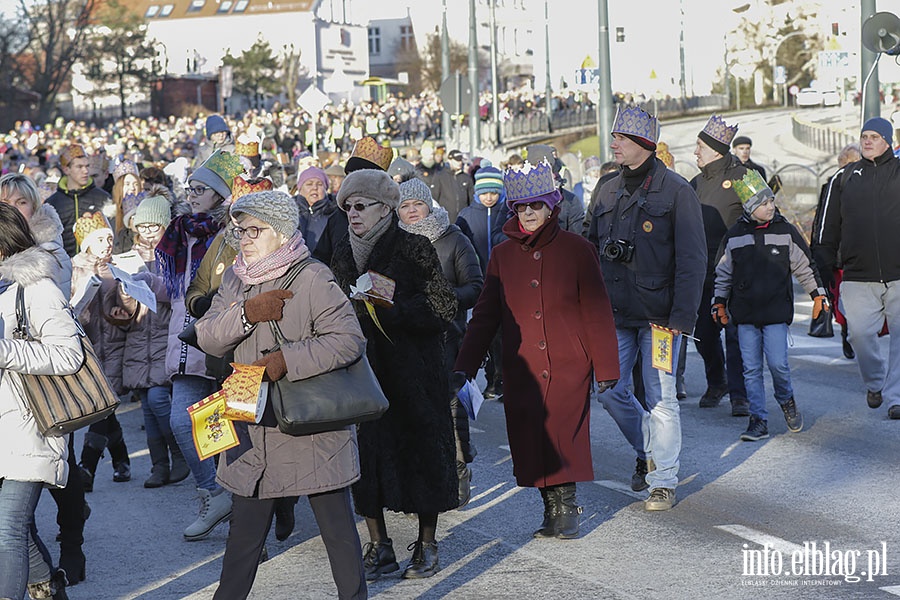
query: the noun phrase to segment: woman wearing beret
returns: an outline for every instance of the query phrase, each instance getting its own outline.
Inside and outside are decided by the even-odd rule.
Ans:
[[[197,340],[206,352],[219,357],[233,350],[236,363],[264,366],[266,381],[305,379],[352,364],[365,350],[365,340],[349,301],[326,266],[309,259],[310,254],[298,229],[298,210],[295,201],[284,192],[270,191],[245,194],[231,206],[232,234],[240,240],[240,251],[233,267],[227,271],[208,311],[196,324]],[[218,482],[233,494],[233,513],[216,600],[244,599],[251,589],[279,497],[307,496],[324,542],[340,599],[363,599],[367,597],[360,543],[350,502],[349,486],[359,478],[359,454],[354,427],[296,437],[280,432],[269,407],[260,424],[234,422],[240,443],[219,458]],[[270,321],[275,321],[287,342],[277,341]],[[287,278],[295,275],[295,279],[284,289]]]
[[[520,487],[539,487],[544,505],[544,519],[534,537],[577,538],[581,508],[577,505],[575,482],[594,480],[590,442],[590,397],[592,373],[603,390],[619,378],[617,342],[612,313],[595,248],[580,236],[562,230],[558,220],[560,195],[546,161],[536,166],[526,163],[521,170],[508,170],[504,177],[508,206],[516,213],[502,228],[509,239],[494,248],[489,261],[483,291],[476,305],[455,366],[455,386],[475,376],[497,330],[501,329],[503,353],[503,398],[514,474]]]
[[[399,229],[396,212],[400,199],[399,186],[383,170],[361,169],[348,174],[339,192],[338,205],[348,214],[349,230],[335,250],[331,265],[338,282],[347,295],[360,276],[371,270],[396,282],[392,307],[374,306],[375,321],[361,300],[353,303],[367,341],[367,356],[391,406],[379,420],[360,424],[358,431],[360,444],[361,478],[352,488],[356,512],[365,517],[371,541],[365,551],[366,577],[371,580],[399,569],[392,543],[387,532],[383,510],[418,514],[419,537],[408,547],[413,556],[402,574],[403,578],[430,577],[440,569],[435,538],[438,514],[458,506],[458,484],[449,396],[449,378],[443,362],[443,335],[456,313],[458,299],[444,276],[435,250],[426,238]]]

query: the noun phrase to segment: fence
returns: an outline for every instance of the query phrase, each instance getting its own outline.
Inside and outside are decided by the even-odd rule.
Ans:
[[[121,107],[118,105],[78,110],[74,110],[69,103],[59,105],[59,112],[62,117],[67,120],[82,121],[88,121],[100,124],[116,120],[121,118]],[[148,117],[152,115],[152,109],[150,101],[130,103],[125,105],[125,115],[131,117]]]
[[[848,134],[844,131],[834,129],[828,126],[802,121],[792,114],[792,129],[794,138],[805,145],[836,156],[842,148],[851,143],[858,141],[856,137]]]

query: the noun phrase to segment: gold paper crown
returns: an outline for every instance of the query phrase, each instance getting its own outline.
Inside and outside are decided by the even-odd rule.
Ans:
[[[200,167],[204,167],[218,175],[230,188],[233,183],[234,178],[244,172],[244,170],[239,158],[235,155],[221,150],[215,150]]]
[[[507,201],[510,205],[518,201],[541,196],[551,193],[557,189],[551,166],[547,161],[543,160],[540,164],[534,165],[526,161],[522,167],[507,169],[504,174],[504,184],[507,194]]]
[[[389,147],[383,147],[372,137],[367,136],[360,139],[355,145],[352,153],[345,168],[346,172],[349,173],[355,170],[374,167],[386,172],[388,169],[393,159],[393,150]]]
[[[259,156],[259,140],[252,137],[246,134],[241,134],[235,143],[235,154],[239,156],[250,157]]]
[[[732,141],[736,134],[738,129],[738,125],[728,126],[724,120],[717,115],[712,115],[703,130],[709,136],[725,145],[730,147]]]
[[[95,231],[102,229],[111,229],[109,224],[101,212],[95,212],[90,215],[81,217],[77,219],[74,225],[73,230],[76,243],[80,248],[82,241],[90,234]]]
[[[262,178],[253,182],[249,182],[240,175],[234,179],[232,191],[232,202],[245,195],[250,193],[266,191],[270,191],[274,189],[273,182],[267,178]]]
[[[752,212],[756,207],[774,194],[762,177],[756,170],[748,169],[742,179],[738,180],[733,180],[733,189],[740,199],[745,208],[749,208],[748,212]]]

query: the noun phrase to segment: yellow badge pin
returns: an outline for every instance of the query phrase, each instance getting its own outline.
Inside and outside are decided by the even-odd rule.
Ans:
[[[725,189],[730,189],[732,186],[732,181],[727,179],[722,182],[722,188]]]
[[[648,220],[643,222],[642,227],[643,231],[647,233],[651,233],[653,229],[653,225],[651,221]]]

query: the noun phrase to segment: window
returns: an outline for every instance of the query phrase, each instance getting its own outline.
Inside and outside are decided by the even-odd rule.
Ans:
[[[244,13],[250,0],[238,0],[233,10],[233,13]]]
[[[198,12],[202,10],[205,4],[205,0],[193,0],[189,6],[186,12]]]
[[[147,9],[146,13],[145,14],[145,18],[151,18],[156,17],[159,11],[159,6],[157,5],[150,5]]]
[[[404,51],[412,49],[414,44],[414,37],[412,25],[402,25],[400,28],[400,49]]]
[[[231,8],[233,4],[232,0],[222,0],[219,5],[218,10],[217,8],[217,13],[228,13]]]
[[[170,16],[174,8],[174,4],[167,4],[162,7],[159,16],[163,18]]]
[[[370,27],[368,30],[368,46],[369,54],[374,55],[379,55],[381,48],[380,27]]]

